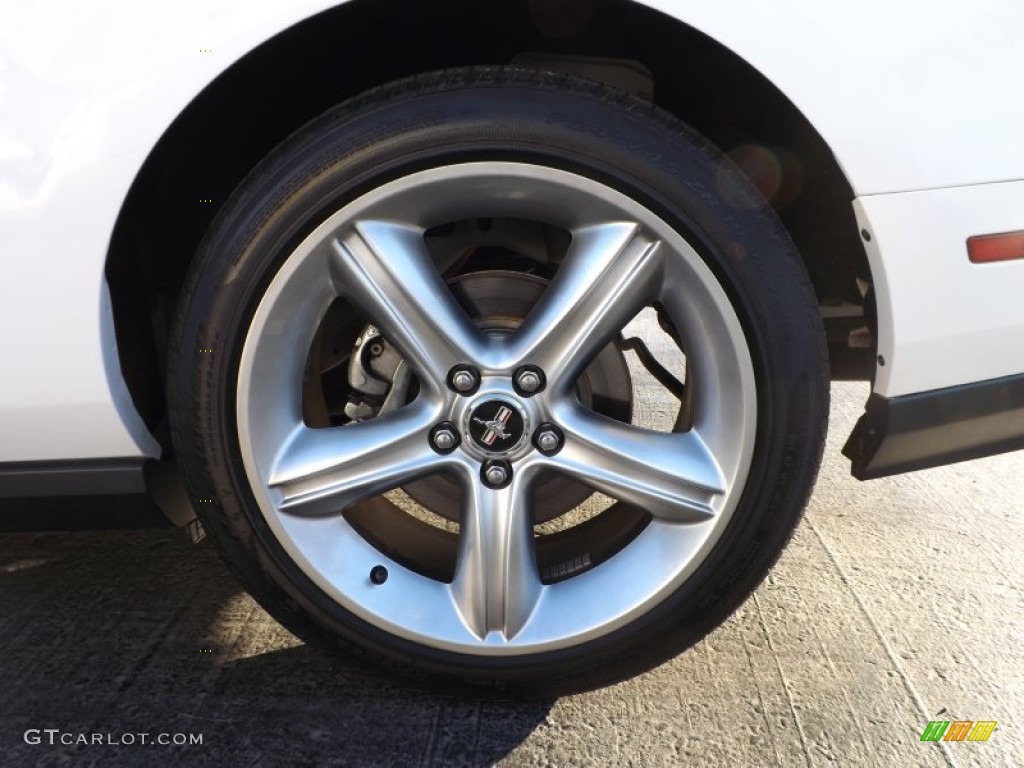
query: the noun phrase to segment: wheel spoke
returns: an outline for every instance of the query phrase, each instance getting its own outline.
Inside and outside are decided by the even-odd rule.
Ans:
[[[499,632],[505,641],[511,640],[526,624],[542,591],[536,563],[531,515],[528,505],[531,473],[526,469],[513,476],[512,484],[502,489],[492,489],[484,485],[472,470],[467,471],[456,572],[450,589],[459,611],[468,627],[483,640],[492,632]]]
[[[571,386],[590,361],[658,292],[661,270],[660,243],[643,235],[637,225],[625,222],[610,222],[576,230],[565,260],[545,292],[510,343],[519,362],[537,364],[566,387]]]
[[[307,516],[332,515],[355,503],[439,470],[445,461],[429,447],[428,435],[434,416],[430,407],[413,405],[388,416],[361,423],[326,429],[311,429],[302,424],[298,425],[275,461],[267,484],[281,494],[280,509],[285,512]]]
[[[559,423],[566,435],[564,449],[550,461],[553,468],[572,476],[620,500],[640,507],[666,522],[692,523],[707,521],[715,515],[713,500],[728,489],[716,460],[696,431],[681,433],[662,433],[639,429],[604,417],[574,405],[559,414]]]
[[[332,276],[337,290],[360,306],[398,349],[417,372],[439,387],[452,367],[459,363],[477,363],[487,340],[477,330],[439,275],[424,242],[422,229],[390,222],[365,220],[357,222],[347,235],[333,240]]]

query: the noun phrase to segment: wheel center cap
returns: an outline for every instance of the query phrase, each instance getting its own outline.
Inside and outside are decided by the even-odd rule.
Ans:
[[[501,455],[515,451],[523,442],[527,433],[527,418],[522,406],[510,398],[492,396],[483,399],[471,407],[467,413],[466,432],[477,449],[491,455]]]

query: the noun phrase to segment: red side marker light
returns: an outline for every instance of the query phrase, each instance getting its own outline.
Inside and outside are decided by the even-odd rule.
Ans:
[[[1006,233],[974,236],[968,238],[967,247],[970,261],[974,263],[986,263],[1020,259],[1024,259],[1024,230]]]

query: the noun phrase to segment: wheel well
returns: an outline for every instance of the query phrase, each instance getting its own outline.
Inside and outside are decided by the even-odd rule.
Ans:
[[[484,3],[468,0],[443,0],[412,4],[399,0],[353,0],[285,30],[247,54],[206,87],[173,122],[151,152],[130,189],[114,230],[106,269],[112,297],[121,368],[140,414],[165,446],[163,372],[168,326],[192,255],[218,209],[250,169],[287,135],[334,104],[379,84],[422,71],[467,65],[533,61],[644,91],[652,87],[654,102],[687,122],[730,155],[772,202],[804,257],[821,303],[862,303],[855,279],[870,279],[851,208],[852,192],[828,147],[808,121],[781,92],[744,60],[693,28],[629,0],[500,0]]]

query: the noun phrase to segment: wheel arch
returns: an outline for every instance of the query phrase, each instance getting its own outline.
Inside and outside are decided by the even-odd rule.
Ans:
[[[168,126],[138,172],[123,203],[112,236],[106,264],[121,368],[137,410],[166,449],[163,373],[167,330],[191,257],[220,205],[257,162],[290,133],[334,104],[377,85],[418,72],[465,65],[506,63],[525,53],[561,59],[566,67],[587,67],[592,60],[612,60],[611,69],[638,65],[650,75],[655,103],[693,126],[730,155],[761,189],[770,194],[776,184],[774,204],[809,268],[820,302],[860,302],[855,278],[871,279],[851,206],[853,192],[835,157],[815,127],[772,82],[742,58],[693,27],[631,0],[575,1],[545,7],[530,0],[505,0],[485,5],[465,0],[443,0],[410,6],[398,0],[353,0],[299,22],[255,47],[209,83]]]

